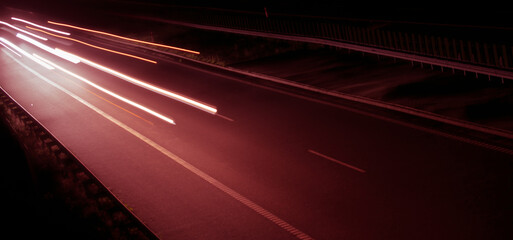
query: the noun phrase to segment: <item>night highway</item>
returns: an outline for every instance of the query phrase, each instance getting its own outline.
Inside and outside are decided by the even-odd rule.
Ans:
[[[0,28],[0,87],[50,131],[60,141],[145,224],[161,239],[512,239],[513,165],[511,151],[499,151],[487,145],[416,123],[396,115],[365,108],[349,101],[335,102],[301,94],[296,91],[262,85],[227,73],[184,63],[175,59],[92,37],[92,32],[72,27],[71,23],[55,21],[50,15],[44,20],[19,16],[2,16]],[[192,52],[196,49],[179,49]]]

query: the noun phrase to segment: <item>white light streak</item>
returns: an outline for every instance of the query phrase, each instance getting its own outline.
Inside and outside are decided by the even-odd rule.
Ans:
[[[80,62],[80,58],[72,54],[65,51],[61,50],[57,48],[55,48],[55,53],[59,56],[68,60],[76,64]]]
[[[2,42],[0,42],[1,45],[5,47],[5,48],[9,50],[15,54],[20,57],[22,57],[22,56],[12,49],[10,48]]]
[[[50,70],[51,70],[55,69],[50,65],[31,55],[27,52],[9,41],[1,37],[0,36],[0,41],[6,44],[10,47],[14,49],[18,52],[36,62],[37,63]]]
[[[45,41],[48,40],[48,39],[37,35],[24,30],[14,26],[8,23],[1,21],[0,20],[0,24],[3,24],[20,32],[22,32],[28,35],[30,35],[37,38]]]
[[[75,57],[79,58],[81,62],[122,79],[139,86],[157,93],[189,105],[212,114],[217,114],[217,108],[209,106],[205,104],[192,99],[172,92],[152,85],[142,81],[136,79],[106,67],[88,60],[75,55]]]
[[[20,33],[19,33],[15,36],[26,41],[38,47],[55,55],[67,60],[76,64],[80,62],[81,61],[77,58],[69,55],[62,51],[58,51],[52,48],[33,39]]]
[[[46,27],[30,22],[26,20],[21,19],[13,17],[10,18],[13,20],[14,20],[26,23],[33,26],[40,28],[57,33],[70,36],[70,33],[65,32],[61,31]]]
[[[176,125],[174,121],[171,119],[150,109],[135,102],[125,98],[100,86],[80,76],[61,67],[54,63],[35,54],[34,55],[34,56],[62,71],[97,89],[105,93],[126,103],[142,110],[171,124]]]

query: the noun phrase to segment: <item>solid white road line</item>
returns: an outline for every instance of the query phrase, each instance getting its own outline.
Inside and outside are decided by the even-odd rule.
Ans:
[[[137,131],[104,112],[88,102],[48,79],[13,57],[8,55],[14,60],[26,69],[41,79],[69,95],[70,96],[99,114],[113,123],[125,130],[163,154],[175,162],[179,164],[188,170],[228,195],[259,214],[293,235],[299,239],[306,240],[313,240],[313,238],[296,228],[290,224],[259,205],[240,194],[194,166],[171,152]]]
[[[307,151],[315,155],[319,156],[336,163],[352,169],[362,173],[366,173],[366,171],[362,169],[349,164],[343,162],[331,157],[325,155],[310,149]]]

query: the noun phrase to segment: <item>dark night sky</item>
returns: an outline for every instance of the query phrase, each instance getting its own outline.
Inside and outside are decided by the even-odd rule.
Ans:
[[[196,6],[239,10],[260,11],[265,7],[271,12],[336,17],[365,18],[388,20],[414,21],[448,23],[467,24],[512,25],[510,18],[513,12],[509,7],[504,6],[503,2],[486,1],[486,3],[469,3],[456,5],[447,1],[411,2],[406,4],[402,1],[381,1],[377,2],[355,1],[330,1],[326,0],[306,1],[294,1],[288,0],[274,1],[270,0],[256,1],[243,0],[237,1],[185,0],[112,0],[108,1],[102,0],[47,0],[43,1],[37,0],[2,0],[3,4],[23,8],[39,9],[44,8],[66,8],[70,6],[76,7],[82,5],[103,4],[107,2],[143,2],[148,3],[152,2],[162,4]]]

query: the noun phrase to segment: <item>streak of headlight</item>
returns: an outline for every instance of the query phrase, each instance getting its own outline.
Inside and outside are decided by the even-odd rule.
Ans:
[[[2,42],[0,42],[1,45],[5,47],[5,48],[9,50],[18,56],[20,57],[22,56],[15,51],[6,45]]]
[[[61,67],[54,63],[35,54],[34,55],[34,56],[49,64],[58,69],[70,75],[103,92],[128,104],[140,109],[150,114],[167,122],[171,124],[176,125],[174,121],[171,119],[150,109],[130,100],[123,97],[100,86],[80,76]]]
[[[125,80],[134,84],[163,95],[173,99],[187,104],[200,109],[209,113],[214,114],[217,112],[217,109],[200,102],[184,96],[157,87],[142,81],[126,75],[114,70],[91,61],[81,57],[64,51],[59,49],[55,50],[60,51],[80,60],[80,62],[87,64],[92,67],[96,68],[100,70],[108,73]]]
[[[0,24],[3,24],[16,30],[32,36],[45,41],[48,40],[48,39],[37,35],[24,30],[14,26],[8,23],[1,21],[0,20]]]
[[[80,62],[79,58],[74,57],[68,54],[62,53],[62,51],[58,51],[33,39],[20,33],[19,32],[16,36],[19,38],[24,40],[38,47],[55,55],[65,59],[76,64]]]
[[[27,26],[27,28],[37,31],[39,31],[49,35],[72,41],[74,41],[85,45],[88,46],[102,50],[114,53],[121,55],[130,57],[148,62],[156,64],[157,62],[152,60],[140,57],[125,53],[112,50],[97,46],[87,43],[71,38],[57,35],[38,29],[37,29],[30,27]]]
[[[47,30],[57,33],[70,36],[70,33],[65,32],[61,31],[46,27],[30,22],[26,20],[21,19],[13,17],[10,18],[13,20],[14,20],[26,23],[33,26],[41,28]]]
[[[217,110],[216,108],[207,105],[187,97],[168,91],[131,77],[91,61],[78,56],[74,55],[76,58],[80,59],[81,62],[122,79],[134,84],[155,92],[157,93],[173,99],[189,105],[212,114],[216,114]]]
[[[8,45],[23,55],[29,58],[37,63],[50,70],[53,70],[54,68],[46,63],[37,58],[36,58],[14,44],[5,39],[1,37],[0,36],[0,41]]]
[[[109,36],[122,39],[129,41],[141,43],[156,46],[182,51],[191,53],[196,54],[200,54],[200,52],[181,48],[166,45],[149,42],[130,38],[120,36],[108,33],[95,30],[88,29],[71,25],[49,21],[48,22],[48,23],[56,25],[63,26],[67,27],[81,30],[100,34]]]

